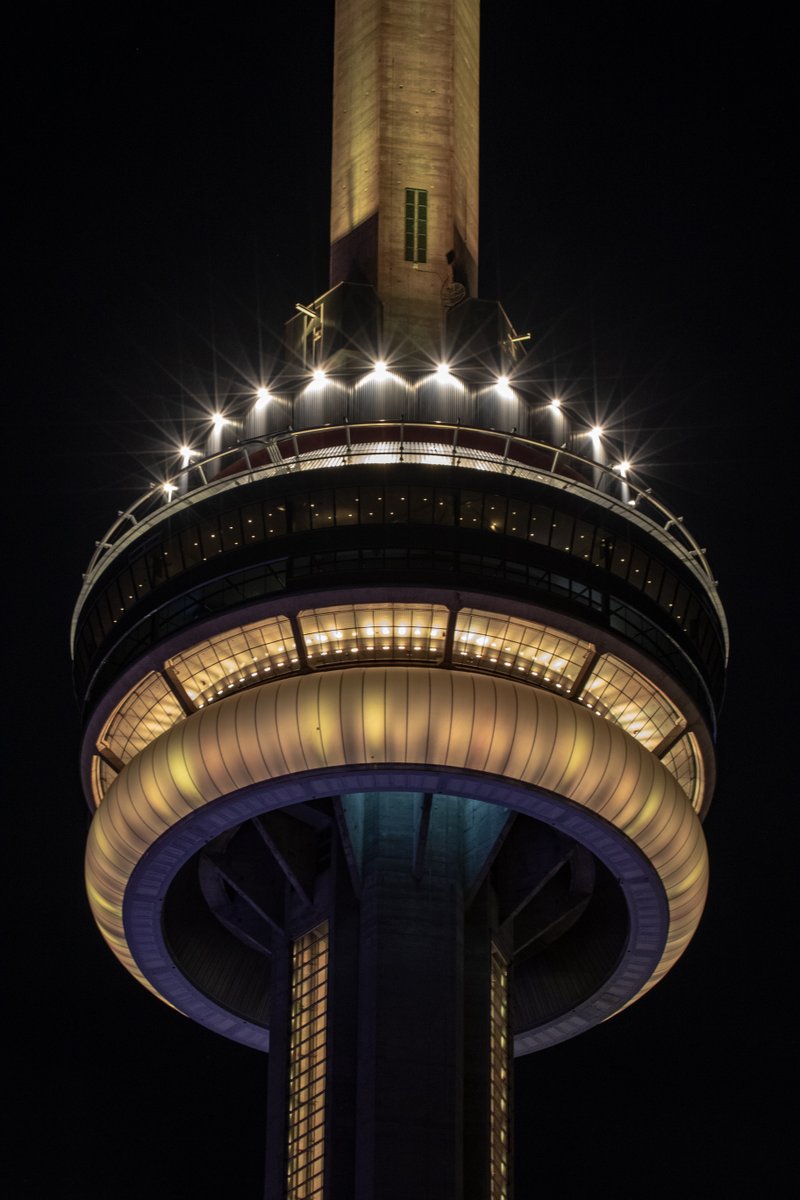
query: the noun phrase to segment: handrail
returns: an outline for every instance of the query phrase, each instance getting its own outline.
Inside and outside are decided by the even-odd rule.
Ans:
[[[513,434],[454,423],[390,420],[330,425],[299,431],[289,429],[273,435],[242,439],[235,445],[193,461],[160,486],[155,484],[121,512],[98,543],[87,567],[73,617],[71,636],[73,643],[77,618],[84,600],[103,570],[125,547],[168,516],[210,496],[260,479],[317,468],[350,466],[393,453],[392,446],[399,446],[397,461],[434,463],[440,457],[443,465],[477,468],[549,484],[561,490],[582,494],[618,512],[655,535],[692,570],[705,587],[721,621],[727,646],[727,626],[710,566],[701,547],[679,517],[643,487],[612,469],[568,450]],[[329,445],[304,452],[303,443],[323,434]],[[532,452],[550,460],[548,465],[532,466],[524,460]],[[464,435],[477,435],[485,448],[464,446]],[[380,440],[361,441],[367,431],[381,434]],[[252,464],[258,447],[268,461]],[[409,439],[409,431],[426,433],[425,439]],[[457,459],[453,454],[456,435],[459,439]],[[287,456],[281,455],[282,444],[287,443]]]

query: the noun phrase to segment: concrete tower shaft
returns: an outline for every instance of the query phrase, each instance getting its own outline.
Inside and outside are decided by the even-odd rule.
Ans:
[[[701,823],[714,790],[714,740],[727,658],[727,623],[703,547],[622,461],[612,467],[610,443],[539,386],[501,304],[478,298],[478,0],[337,0],[330,291],[295,310],[286,327],[285,357],[255,394],[219,412],[203,453],[186,448],[172,477],[137,500],[98,542],[73,615],[75,686],[83,707],[82,777],[94,817],[87,844],[86,883],[97,923],[113,952],[136,978],[179,1011],[225,1036],[270,1053],[266,1182],[267,1200],[512,1200],[511,1056],[550,1047],[618,1013],[662,978],[691,941],[706,899],[707,858]]]
[[[344,281],[374,285],[384,306],[384,331],[389,343],[407,338],[435,353],[440,349],[443,309],[453,298],[477,295],[478,229],[479,0],[433,0],[429,3],[402,4],[394,0],[337,0],[334,70],[331,224],[331,288]]]

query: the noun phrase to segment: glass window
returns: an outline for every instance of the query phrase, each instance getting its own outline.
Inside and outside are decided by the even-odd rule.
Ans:
[[[490,1002],[490,1200],[508,1200],[510,1193],[510,1090],[509,974],[506,963],[498,948],[493,945],[491,957]]]
[[[161,674],[150,671],[121,701],[106,722],[97,743],[99,749],[106,748],[125,764],[157,737],[184,718],[184,712]]]
[[[243,539],[245,543],[263,540],[265,535],[264,524],[264,515],[261,504],[254,504],[244,505],[241,512]]]
[[[453,491],[449,489],[444,489],[437,487],[435,492],[434,509],[434,522],[439,525],[449,525],[451,526],[455,524],[455,497]]]
[[[368,486],[360,488],[360,512],[361,522],[365,524],[378,523],[383,523],[384,502],[383,487]]]
[[[299,662],[290,622],[286,617],[280,616],[232,629],[224,634],[196,645],[167,661],[165,667],[181,685],[188,698],[200,709],[226,695],[267,679],[291,673],[299,669]]]
[[[573,686],[594,648],[591,644],[544,625],[468,608],[458,611],[453,646],[453,661],[455,665],[476,666],[570,694]]]
[[[546,506],[535,504],[531,506],[530,517],[529,540],[539,544],[549,545],[551,529],[553,518],[552,510]]]
[[[329,937],[327,921],[293,942],[292,951],[290,1011],[287,1175],[286,1200],[322,1200],[324,1192],[325,1108],[327,1050],[327,1008]]]
[[[409,506],[409,488],[391,486],[386,488],[385,503],[385,519],[387,523],[407,523]]]
[[[612,573],[624,579],[627,579],[630,567],[633,550],[631,544],[626,541],[618,541],[614,547],[611,559],[611,569]]]
[[[337,488],[335,494],[335,522],[337,526],[357,524],[359,520],[359,502],[358,489],[354,487],[348,488]]]
[[[410,262],[425,263],[427,259],[427,235],[428,193],[424,190],[406,188],[405,193],[405,260]]]
[[[523,501],[509,500],[506,527],[506,533],[514,537],[527,538],[530,518],[530,503]]]
[[[694,734],[688,733],[680,739],[661,757],[662,764],[669,770],[690,800],[695,811],[700,812],[702,807],[704,787],[704,776],[702,762],[698,744]]]
[[[560,512],[554,512],[551,528],[550,544],[553,548],[563,552],[572,553],[574,527],[574,520],[570,515]]]
[[[309,502],[311,526],[315,529],[331,529],[334,525],[334,507],[333,492],[330,488],[311,493]]]
[[[643,675],[613,655],[604,655],[598,661],[580,693],[579,700],[598,715],[610,720],[619,725],[651,751],[656,750],[666,738],[686,726],[686,720],[680,711],[659,688]]]
[[[433,520],[434,500],[434,488],[427,488],[411,487],[409,494],[409,519],[411,523],[424,524],[431,524]]]
[[[498,495],[490,494],[484,497],[483,527],[492,532],[504,533],[505,528],[507,501],[504,497]]]
[[[199,540],[204,560],[218,555],[222,549],[222,543],[219,522],[217,517],[208,517],[199,524]]]
[[[443,660],[449,610],[438,605],[390,603],[385,605],[346,605],[300,612],[298,621],[304,640],[308,662],[311,667],[339,666],[358,661],[394,661],[439,662]]]
[[[483,503],[484,498],[483,493],[472,491],[461,491],[460,496],[459,523],[468,528],[477,528],[481,526]]]
[[[117,776],[117,772],[97,754],[92,758],[91,777],[91,783],[92,793],[95,805],[99,806],[109,788]]]
[[[645,576],[644,591],[651,599],[657,600],[661,586],[664,572],[662,565],[652,558],[649,561],[648,568]]]
[[[222,548],[226,551],[232,550],[240,546],[243,540],[240,512],[236,510],[232,510],[221,517],[220,529]]]

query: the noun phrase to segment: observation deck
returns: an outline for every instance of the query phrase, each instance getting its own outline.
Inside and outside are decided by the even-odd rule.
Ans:
[[[368,686],[369,678],[425,678],[425,688],[507,686],[526,703],[549,696],[575,716],[619,731],[654,761],[697,815],[707,810],[715,777],[713,742],[728,644],[725,620],[706,555],[679,518],[610,460],[606,441],[577,428],[564,411],[521,382],[484,367],[393,369],[366,362],[336,371],[291,371],[256,399],[218,419],[201,452],[185,453],[177,471],[119,515],[90,562],[73,620],[75,671],[86,723],[82,762],[84,786],[93,807],[101,806],[120,773],[158,742],[238,698],[248,705],[264,687],[312,688]],[[225,1012],[233,1000],[225,993],[201,1019],[258,1045],[263,1040],[254,1011],[238,1022]],[[569,1035],[560,1017],[538,1030],[530,1012],[516,1031],[520,1048]],[[660,919],[661,950],[627,989],[635,994],[674,957],[667,921]],[[619,919],[602,970],[630,936],[629,922]],[[434,786],[418,765],[400,773],[422,795]],[[500,849],[497,829],[481,852],[486,869]],[[359,769],[348,773],[347,795],[362,795]],[[590,1019],[609,1015],[607,999]],[[451,777],[446,796],[458,794]]]

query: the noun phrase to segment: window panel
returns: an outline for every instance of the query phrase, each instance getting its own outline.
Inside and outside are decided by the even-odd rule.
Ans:
[[[327,1055],[327,1004],[329,941],[328,922],[323,923],[293,943],[290,1012],[287,1170],[287,1200],[322,1200],[324,1192],[325,1098]]]
[[[304,640],[308,662],[311,667],[341,666],[358,661],[381,660],[437,663],[443,661],[448,615],[446,607],[437,605],[392,603],[383,605],[348,605],[300,612],[298,621]]]
[[[236,628],[191,648],[172,658],[165,665],[182,687],[189,699],[199,708],[231,693],[265,680],[294,672],[299,669],[299,661],[290,622],[287,617],[280,616]]]
[[[117,777],[117,772],[98,755],[92,757],[91,774],[91,783],[92,793],[95,805],[99,806],[109,788]]]
[[[479,667],[570,694],[575,682],[593,650],[593,645],[544,625],[473,609],[466,608],[459,611],[456,620],[453,648],[453,661],[455,665]]]
[[[337,526],[357,524],[359,520],[359,503],[358,488],[337,488],[335,494],[335,522]]]
[[[694,734],[688,733],[680,739],[661,758],[662,764],[669,770],[688,797],[695,811],[700,812],[702,807],[704,788],[704,774],[702,760],[697,740]]]
[[[108,719],[98,739],[98,748],[107,748],[125,764],[141,750],[162,733],[184,718],[183,711],[162,675],[155,672],[149,672],[135,687],[128,692]]]
[[[651,751],[657,749],[664,739],[687,724],[681,712],[660,689],[643,675],[613,655],[604,655],[598,661],[580,694],[579,700],[598,715],[608,719],[619,725]]]

